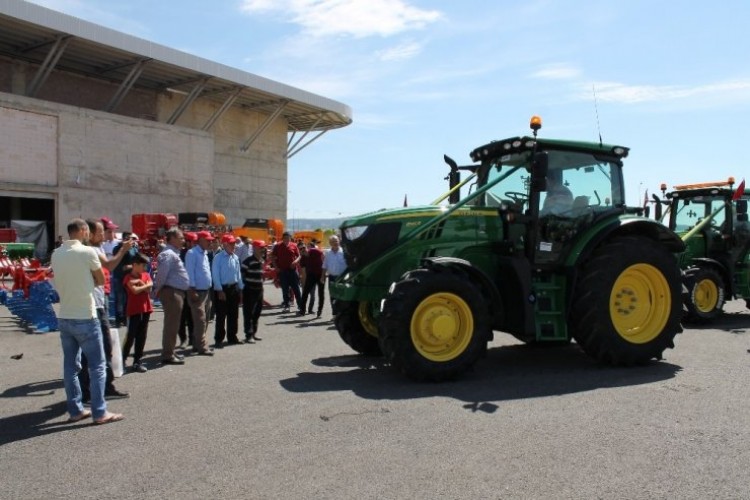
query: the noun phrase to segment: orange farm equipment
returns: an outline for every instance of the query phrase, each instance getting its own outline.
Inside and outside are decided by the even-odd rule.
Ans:
[[[252,240],[261,240],[268,244],[280,239],[284,229],[284,225],[282,221],[278,219],[252,218],[247,218],[242,227],[233,230],[234,235],[240,237],[246,237]]]

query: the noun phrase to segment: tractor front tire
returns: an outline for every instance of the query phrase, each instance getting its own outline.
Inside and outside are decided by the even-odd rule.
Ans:
[[[418,380],[441,381],[455,378],[467,370],[484,354],[492,334],[489,304],[478,287],[466,273],[454,268],[433,268],[408,271],[400,280],[392,285],[383,302],[379,325],[379,331],[381,350],[390,364],[412,379]]]
[[[707,267],[697,267],[686,271],[686,281],[688,285],[688,293],[686,321],[701,323],[709,322],[722,314],[725,301],[725,284],[723,279],[719,273],[715,270]]]
[[[342,340],[355,351],[361,354],[369,356],[379,356],[383,353],[381,353],[377,336],[377,327],[369,312],[369,303],[365,302],[349,302],[339,301],[338,305],[340,309],[334,320],[335,325]]]
[[[620,236],[612,239],[595,250],[587,262],[582,265],[573,301],[571,319],[572,333],[576,341],[588,355],[602,362],[625,366],[645,363],[654,358],[661,359],[664,349],[674,347],[673,340],[675,335],[681,331],[680,320],[682,309],[681,293],[682,287],[681,274],[674,256],[661,245],[651,239],[634,236]]]

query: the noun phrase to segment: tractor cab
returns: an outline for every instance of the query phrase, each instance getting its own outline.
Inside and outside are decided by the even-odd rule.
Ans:
[[[540,139],[534,137],[519,137],[491,143],[476,149],[471,154],[473,160],[482,162],[477,169],[478,191],[485,187],[485,192],[467,205],[495,208],[499,211],[504,228],[503,235],[510,251],[522,251],[536,265],[557,265],[567,255],[578,235],[590,228],[598,221],[609,216],[626,213],[622,168],[622,159],[627,156],[628,148],[604,144]]]
[[[668,226],[686,241],[687,251],[682,257],[683,263],[688,264],[692,259],[710,256],[729,255],[735,247],[744,243],[747,224],[747,201],[748,197],[733,188],[734,178],[730,177],[727,181],[722,181],[680,185],[674,186],[674,190],[663,195],[670,202]]]

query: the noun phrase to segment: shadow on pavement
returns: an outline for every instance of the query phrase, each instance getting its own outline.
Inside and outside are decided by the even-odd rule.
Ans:
[[[37,411],[0,418],[0,446],[10,443],[57,432],[67,431],[91,423],[91,418],[76,424],[70,424],[63,420],[51,422],[49,421],[66,416],[66,406],[63,383],[62,379],[52,380],[32,383],[7,389],[1,394],[0,398],[30,397],[49,396],[60,390],[63,394],[62,401],[44,407]]]
[[[309,392],[350,391],[363,398],[374,400],[397,400],[439,396],[453,398],[465,403],[463,407],[473,412],[493,413],[498,407],[493,402],[571,394],[598,389],[655,383],[673,378],[681,370],[679,366],[664,362],[652,362],[646,365],[626,368],[604,366],[589,358],[576,345],[542,348],[521,345],[494,348],[489,350],[486,358],[479,361],[472,371],[465,374],[458,380],[440,383],[419,383],[409,380],[387,365],[383,358],[354,355],[319,358],[312,361],[314,366],[353,369],[322,372],[305,372],[279,382],[287,391],[300,393]]]
[[[683,328],[693,330],[720,330],[735,334],[740,334],[745,333],[750,326],[750,314],[746,313],[724,313],[715,319],[702,323],[695,323],[683,322]]]

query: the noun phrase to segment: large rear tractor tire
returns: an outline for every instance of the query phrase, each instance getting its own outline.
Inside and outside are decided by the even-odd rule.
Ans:
[[[674,347],[673,340],[675,335],[681,331],[680,320],[682,309],[681,292],[682,288],[681,274],[674,256],[657,242],[644,237],[625,236],[614,238],[595,250],[589,260],[583,264],[573,300],[571,319],[573,337],[586,353],[599,361],[616,365],[628,365],[643,364],[654,358],[661,359],[664,349]]]
[[[379,330],[381,350],[391,364],[412,379],[419,380],[441,381],[455,378],[468,369],[484,354],[492,334],[489,304],[478,286],[472,282],[469,276],[457,269],[437,268],[413,270],[407,273],[397,282],[393,284],[382,305]]]
[[[723,279],[719,273],[715,270],[707,267],[699,267],[686,270],[686,281],[688,288],[687,312],[686,321],[701,323],[709,322],[722,314],[725,301],[725,284]]]
[[[377,324],[371,315],[369,302],[339,302],[340,311],[336,316],[334,322],[337,329],[342,340],[354,350],[361,354],[371,356],[379,356],[383,353],[381,353],[377,336]]]

